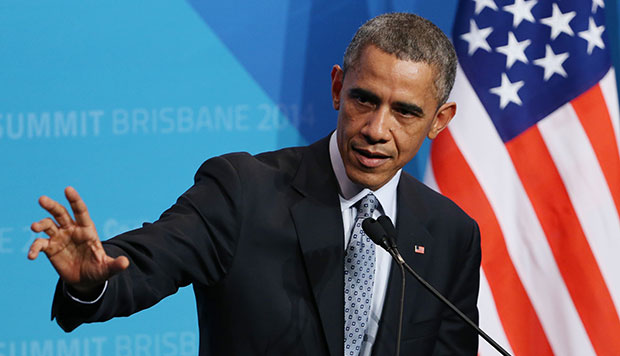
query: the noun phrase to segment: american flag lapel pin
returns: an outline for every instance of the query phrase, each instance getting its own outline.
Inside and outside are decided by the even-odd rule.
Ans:
[[[414,252],[418,254],[423,254],[425,253],[425,249],[424,246],[420,245],[414,245]]]

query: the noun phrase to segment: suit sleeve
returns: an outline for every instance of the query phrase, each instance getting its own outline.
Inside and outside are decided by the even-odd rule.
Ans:
[[[450,294],[446,297],[474,322],[478,324],[478,314],[477,303],[479,287],[481,255],[479,227],[474,221],[469,238],[462,252],[463,257],[459,265],[459,269]],[[446,307],[440,327],[438,340],[433,355],[436,356],[451,355],[476,356],[478,349],[478,336],[475,330],[463,321],[450,309]]]
[[[213,158],[205,162],[197,172],[194,185],[180,197],[174,205],[162,214],[158,221],[120,235],[103,243],[107,253],[113,257],[124,255],[130,260],[130,268],[110,278],[108,287],[102,298],[95,304],[80,304],[68,298],[62,290],[62,281],[57,285],[52,308],[52,316],[65,331],[71,331],[84,322],[104,321],[116,316],[126,316],[151,306],[163,298],[176,292],[179,288],[192,283],[211,285],[218,283],[227,273],[232,263],[241,225],[243,198],[242,186],[237,171],[226,156]]]

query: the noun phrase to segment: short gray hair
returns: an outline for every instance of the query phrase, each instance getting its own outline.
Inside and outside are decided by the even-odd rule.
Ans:
[[[364,49],[369,45],[374,45],[379,49],[402,60],[425,63],[433,67],[435,74],[434,84],[439,106],[447,101],[455,79],[457,59],[453,45],[447,37],[438,27],[428,20],[414,14],[402,13],[389,13],[381,15],[369,20],[360,27],[349,44],[344,54],[343,67],[344,72],[356,65]]]

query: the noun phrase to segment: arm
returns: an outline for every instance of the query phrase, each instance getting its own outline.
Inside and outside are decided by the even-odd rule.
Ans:
[[[151,306],[166,296],[176,292],[179,287],[194,283],[209,285],[216,283],[225,275],[232,260],[240,224],[238,220],[241,189],[236,170],[227,159],[219,157],[205,162],[196,175],[194,185],[169,209],[154,224],[146,224],[141,228],[125,233],[102,243],[103,249],[110,258],[122,258],[128,261],[129,267],[122,272],[110,277],[107,289],[100,301],[91,305],[79,304],[63,294],[61,282],[57,287],[52,312],[63,329],[70,331],[84,322],[103,321],[116,316],[125,316]]]

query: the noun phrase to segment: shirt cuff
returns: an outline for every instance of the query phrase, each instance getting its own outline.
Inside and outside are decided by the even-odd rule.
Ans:
[[[70,298],[74,301],[83,304],[94,304],[98,302],[102,297],[107,288],[108,284],[108,281],[106,280],[103,287],[101,292],[100,293],[97,298],[91,301],[86,300],[82,300],[72,295],[68,290],[65,283],[63,281],[63,292]]]

